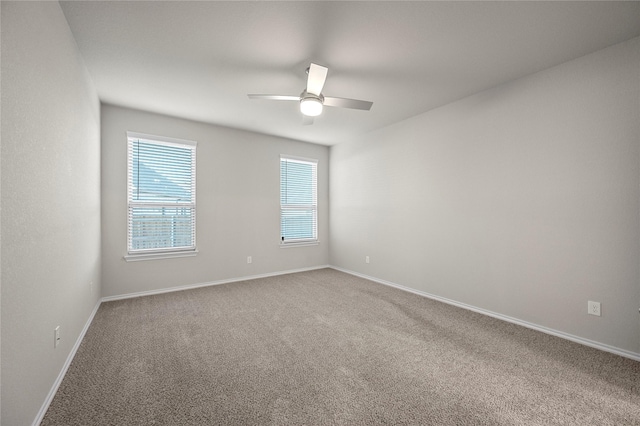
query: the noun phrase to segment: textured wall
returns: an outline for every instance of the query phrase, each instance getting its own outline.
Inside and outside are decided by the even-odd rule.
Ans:
[[[519,80],[486,91],[374,133],[363,139],[331,147],[331,237],[330,260],[333,265],[640,354],[640,275],[640,190],[640,39],[636,38]],[[587,300],[602,302],[602,318],[587,315]]]
[[[2,106],[1,186],[2,196],[1,240],[2,295],[1,299],[2,401],[1,424],[6,425],[27,425],[33,422],[98,299],[100,290],[100,125],[99,102],[65,19],[57,2],[3,2],[1,6]],[[54,327],[61,326],[61,342],[54,350]]]
[[[103,296],[119,295],[282,271],[326,265],[328,261],[328,147],[278,138],[107,105],[102,106],[102,168]],[[200,253],[194,257],[128,262],[122,259],[126,253],[127,219],[127,152],[126,131],[197,141],[197,247]],[[280,248],[279,195],[279,159],[281,154],[318,159],[319,246]],[[247,265],[247,256],[252,256],[252,263]]]

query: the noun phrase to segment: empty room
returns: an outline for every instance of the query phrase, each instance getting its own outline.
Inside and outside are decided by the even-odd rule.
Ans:
[[[436,1],[0,1],[1,74],[0,227],[0,423],[4,425],[389,425],[640,425],[640,1]]]

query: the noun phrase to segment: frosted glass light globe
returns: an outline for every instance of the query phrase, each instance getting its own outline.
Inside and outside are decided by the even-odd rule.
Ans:
[[[305,98],[300,101],[300,109],[303,115],[314,117],[320,115],[322,112],[323,107],[322,103],[319,99],[313,98]]]

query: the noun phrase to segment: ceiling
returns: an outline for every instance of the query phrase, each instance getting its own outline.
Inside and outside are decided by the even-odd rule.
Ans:
[[[640,1],[629,2],[334,2],[318,1],[296,2],[222,2],[60,1],[63,10],[102,102],[330,146],[492,87],[640,35]],[[249,100],[248,93],[299,95],[306,86],[305,70],[311,62],[327,66],[329,71],[323,94],[373,101],[371,112],[327,107],[311,126],[303,126],[297,102]]]

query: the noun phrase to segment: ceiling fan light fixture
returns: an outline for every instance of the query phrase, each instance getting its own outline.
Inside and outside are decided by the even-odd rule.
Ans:
[[[300,109],[302,113],[307,116],[313,117],[317,116],[321,114],[323,109],[323,105],[321,100],[317,98],[313,97],[307,97],[300,100]]]
[[[324,105],[330,107],[347,108],[367,111],[371,109],[373,102],[353,99],[334,97],[325,97],[322,93],[326,80],[328,68],[312,63],[307,70],[308,75],[306,89],[298,96],[271,94],[248,94],[249,99],[258,99],[294,101],[298,101],[300,105],[300,110],[304,117],[303,124],[313,124],[313,118],[322,114]]]

